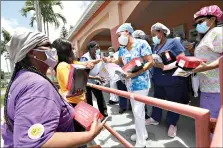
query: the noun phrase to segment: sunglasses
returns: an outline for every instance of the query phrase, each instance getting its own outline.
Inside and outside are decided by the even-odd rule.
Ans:
[[[36,46],[34,49],[40,48],[41,47],[47,47],[52,49],[53,47],[51,43],[47,43],[45,44]]]
[[[206,21],[206,19],[202,19],[204,20],[201,20],[197,22],[194,24],[192,25],[195,27],[199,24],[204,23],[202,22]]]
[[[93,49],[99,49],[100,48],[99,45],[97,45],[92,48]]]

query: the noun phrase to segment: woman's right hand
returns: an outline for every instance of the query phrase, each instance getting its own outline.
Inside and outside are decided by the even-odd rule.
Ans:
[[[94,120],[91,126],[91,128],[89,132],[92,138],[92,140],[101,132],[105,123],[107,119],[106,117],[103,121],[102,123],[101,121],[96,114],[94,117]]]
[[[91,69],[93,69],[95,65],[95,63],[94,63],[90,61],[91,62],[87,62],[83,65]]]

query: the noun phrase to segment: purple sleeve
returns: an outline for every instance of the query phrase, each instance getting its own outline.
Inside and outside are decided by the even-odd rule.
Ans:
[[[30,87],[24,94],[17,99],[15,108],[14,125],[14,146],[17,147],[40,147],[49,140],[56,131],[57,127],[58,127],[61,110],[61,105],[58,100],[59,96],[55,90],[50,84],[46,83],[41,83],[37,82],[32,85],[29,85]],[[44,132],[39,138],[35,139],[31,139],[29,135],[28,136],[28,131],[31,126],[38,123],[42,124],[44,128]]]

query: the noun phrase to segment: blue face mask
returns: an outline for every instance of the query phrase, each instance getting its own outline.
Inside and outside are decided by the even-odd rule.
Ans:
[[[100,55],[100,49],[97,49],[96,51],[96,55]]]
[[[161,41],[162,40],[157,37],[159,36],[154,36],[152,39],[154,43],[154,45],[156,45],[160,44]]]
[[[199,33],[203,34],[207,32],[208,31],[210,27],[207,26],[207,22],[206,21],[200,24],[197,24],[196,29],[198,32]]]

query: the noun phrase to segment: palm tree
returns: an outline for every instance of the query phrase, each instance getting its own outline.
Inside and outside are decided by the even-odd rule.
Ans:
[[[7,59],[11,59],[9,58],[9,54],[6,48],[6,45],[10,40],[12,36],[11,35],[8,31],[3,28],[2,28],[1,32],[4,40],[2,42],[1,40],[0,49],[1,55],[3,55],[3,53],[7,53],[4,55],[6,61],[6,65],[9,73],[9,69]],[[13,66],[12,62],[10,61],[11,70],[12,70],[12,66]]]
[[[64,27],[66,26],[63,26],[60,33],[60,37],[62,38],[66,38],[68,36],[68,32],[66,28]]]
[[[66,19],[63,15],[59,13],[55,13],[53,9],[53,7],[58,6],[62,9],[63,9],[62,2],[58,0],[39,0],[39,5],[41,13],[42,19],[43,19],[44,31],[46,35],[46,32],[49,37],[49,24],[53,24],[57,29],[60,25],[60,21],[58,20],[62,20],[63,23],[66,24]],[[35,11],[34,2],[34,0],[27,0],[24,7],[21,10],[21,15],[27,17],[27,14],[31,11]],[[30,26],[33,27],[34,21],[36,21],[36,15],[35,12],[31,18]],[[46,28],[47,26],[47,30]]]
[[[8,31],[3,28],[2,28],[1,32],[4,40],[2,42],[1,40],[0,48],[1,52],[0,50],[1,54],[1,55],[5,52],[7,52],[6,48],[6,44],[10,41],[11,37],[10,33]]]

